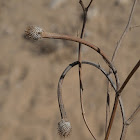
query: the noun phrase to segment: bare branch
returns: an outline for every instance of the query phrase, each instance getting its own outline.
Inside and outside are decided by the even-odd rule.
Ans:
[[[94,135],[92,134],[90,129],[89,128],[89,127],[86,122],[86,119],[84,113],[83,97],[82,93],[83,95],[83,88],[82,79],[82,75],[81,70],[82,70],[81,55],[81,43],[79,43],[78,55],[79,67],[79,77],[80,91],[80,102],[82,114],[83,119],[86,126],[93,138],[95,139]],[[83,25],[82,26],[80,38],[83,38],[84,30],[86,25],[87,17],[88,8],[89,8],[92,2],[92,0],[90,2],[88,6],[88,7],[85,8],[85,7],[82,0],[79,1],[79,2],[83,10],[83,16],[84,14],[83,21]]]
[[[140,60],[139,60],[135,67],[133,69],[128,76],[121,87],[120,90],[119,89],[117,93],[116,91],[116,95],[114,103],[113,109],[110,120],[109,124],[105,138],[105,140],[109,140],[108,139],[110,132],[113,122],[117,108],[118,103],[119,101],[119,97],[122,91],[128,82],[136,71],[140,65]]]
[[[140,27],[140,25],[137,25],[129,27],[129,31],[130,30]]]
[[[80,38],[83,38],[84,31],[87,19],[87,15],[88,9],[90,6],[92,2],[92,0],[90,2],[88,6],[88,7],[85,8],[85,7],[82,0],[79,1],[79,2],[83,10],[83,15],[84,15],[82,28]],[[83,86],[81,76],[82,78],[81,71],[81,43],[79,43],[78,57],[78,61],[80,62],[79,65],[79,76],[80,90],[80,94],[83,90]]]
[[[88,9],[90,6],[93,0],[90,1],[89,5],[85,8],[84,4],[82,0],[79,1],[79,2],[83,10],[83,15],[84,15],[82,28],[80,38],[83,38],[84,31],[87,19],[87,15]],[[83,90],[82,78],[80,77],[82,77],[81,72],[81,43],[79,43],[78,56],[78,61],[80,62],[79,65],[79,76],[80,90],[80,94]]]
[[[125,140],[128,127],[128,125],[123,124],[123,127],[122,132],[120,138],[120,140]]]
[[[116,91],[116,95],[114,103],[113,109],[110,120],[109,124],[105,138],[105,140],[107,140],[109,136],[110,132],[113,122],[117,108],[118,102],[119,102],[119,98],[120,94],[130,79],[136,71],[140,65],[140,60],[139,60],[135,67],[133,69],[128,76],[121,87],[120,90],[119,89],[117,93]]]
[[[117,107],[119,100],[119,95],[118,97],[116,92],[116,94],[114,104],[111,116],[109,123],[109,125],[106,133],[105,140],[108,140],[111,129],[114,119],[116,113]]]
[[[123,103],[121,96],[119,97],[119,101],[121,112],[123,124],[124,124],[126,119],[125,118],[125,113]]]
[[[94,0],[91,0],[86,9],[88,12],[88,10],[90,6],[93,1]]]
[[[140,59],[135,66],[127,77],[126,79],[119,90],[118,93],[119,94],[121,95],[121,91],[122,92],[124,88],[127,84],[135,72],[136,72],[140,65]]]
[[[83,1],[81,0],[79,0],[79,2],[83,10],[84,11],[85,11],[85,7]]]
[[[128,120],[126,122],[127,125],[130,125],[134,119],[137,115],[140,110],[140,104],[132,114]]]
[[[129,29],[130,24],[131,22],[135,7],[137,0],[134,0],[131,11],[129,17],[127,24],[119,40],[120,41],[118,41],[113,54],[111,61],[113,63],[115,59],[115,57],[119,48],[120,48],[120,46],[125,36]],[[109,134],[107,133],[111,133],[110,132],[111,128],[109,128],[109,127],[113,127],[112,126],[108,126],[108,128],[107,130],[107,128],[109,115],[110,111],[109,113],[109,108],[110,104],[109,103],[111,102],[107,102],[106,107],[106,122],[105,131],[106,133],[105,140],[108,140]],[[119,101],[120,106],[123,119],[123,122],[125,118],[124,114],[124,110],[122,110],[123,107],[120,100]],[[109,83],[108,81],[107,92],[107,99],[110,98],[109,89]],[[112,119],[114,119],[113,115],[113,111],[111,117],[113,118],[110,118],[110,123],[111,121],[110,125],[112,125],[113,122],[111,120]],[[109,68],[109,73],[111,73],[111,71]],[[119,85],[119,79],[117,84]],[[110,129],[109,131],[108,129],[109,129]],[[123,132],[123,129],[122,130]]]
[[[120,140],[124,140],[126,136],[126,134],[128,127],[132,122],[135,118],[140,110],[140,104],[132,114],[128,120],[123,123],[123,131],[122,129]]]
[[[122,41],[124,38],[129,29],[129,28],[132,18],[134,11],[137,0],[134,0],[134,2],[132,6],[132,7],[128,21],[124,31],[123,32],[118,42],[117,43],[116,48],[115,46],[115,50],[112,57],[112,63],[114,61],[116,54],[122,42]]]

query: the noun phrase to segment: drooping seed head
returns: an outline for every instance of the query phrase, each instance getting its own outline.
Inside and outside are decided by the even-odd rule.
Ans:
[[[28,26],[26,30],[25,31],[25,37],[28,38],[35,40],[38,40],[42,38],[41,35],[43,31],[43,29],[39,27],[35,26]]]
[[[64,137],[68,137],[70,135],[72,128],[70,122],[66,121],[63,119],[58,123],[58,132],[60,136]]]

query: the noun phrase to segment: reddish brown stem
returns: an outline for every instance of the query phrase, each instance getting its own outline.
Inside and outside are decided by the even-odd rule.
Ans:
[[[66,35],[62,35],[54,33],[49,33],[44,31],[41,33],[41,37],[43,38],[58,39],[67,40],[77,42],[85,45],[93,49],[98,53],[101,55],[104,60],[112,70],[115,76],[116,82],[117,84],[118,82],[117,81],[118,79],[116,75],[117,75],[117,72],[115,68],[106,56],[101,50],[101,49],[90,43],[83,39],[76,37],[74,37]]]
[[[110,132],[113,122],[117,108],[117,106],[119,101],[119,97],[124,88],[133,75],[139,67],[140,65],[140,59],[138,62],[132,70],[126,79],[121,87],[116,94],[115,99],[115,100],[112,113],[111,116],[108,128],[106,133],[105,140],[109,140],[108,139]]]
[[[120,95],[122,91],[129,81],[138,68],[139,68],[140,64],[140,59],[135,66],[126,79],[119,90],[118,92]]]

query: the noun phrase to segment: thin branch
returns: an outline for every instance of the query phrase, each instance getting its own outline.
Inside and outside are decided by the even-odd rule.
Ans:
[[[109,97],[106,97],[109,98],[109,102],[108,99],[107,99],[106,110],[106,120],[105,131],[105,135],[107,131],[107,126],[109,122],[108,121],[110,109],[110,105],[109,107],[110,103],[110,96],[108,92],[107,95]],[[125,121],[125,113],[123,103],[121,96],[119,98],[119,103],[121,111],[122,118],[123,124]],[[109,80],[108,82],[109,84],[107,85],[110,85]],[[108,75],[109,75],[109,74],[108,73]]]
[[[135,7],[137,0],[134,0],[134,3],[133,3],[131,11],[129,17],[127,24],[118,42],[117,43],[116,47],[115,48],[111,61],[113,63],[115,59],[115,57],[119,48],[120,48],[122,42],[125,36],[129,29],[131,22]],[[108,120],[110,112],[109,107],[110,109],[110,99],[109,101],[110,97],[109,90],[110,86],[109,85],[109,81],[107,84],[107,97],[106,112],[106,118],[105,133],[109,130],[107,130]],[[122,112],[122,108],[121,110],[121,114],[122,113],[123,120],[124,122],[124,117],[125,117],[124,115],[123,117],[124,112]],[[122,101],[119,101],[120,107],[121,109],[122,107],[121,102]],[[109,73],[111,73],[111,71],[109,68]],[[117,84],[119,85],[119,79]],[[109,139],[105,136],[107,139],[105,140]]]
[[[111,78],[107,73],[101,66],[101,65],[98,64],[98,65],[94,63],[86,61],[82,61],[83,64],[88,64],[93,66],[99,69],[106,77],[110,83],[115,92],[117,91],[116,85],[114,83]]]
[[[124,82],[121,87],[116,93],[114,104],[111,116],[109,124],[106,135],[105,140],[109,140],[108,139],[110,132],[113,122],[117,108],[118,103],[119,101],[119,97],[121,94],[121,93],[128,82],[139,67],[140,65],[140,59],[138,62],[128,76]]]
[[[120,140],[124,140],[126,136],[126,134],[128,127],[136,117],[137,116],[139,111],[140,111],[140,104],[132,114],[128,120],[124,122],[126,123],[123,123],[123,130],[121,134]]]
[[[86,126],[93,138],[95,139],[94,135],[91,133],[91,131],[88,126],[86,122],[86,119],[84,113],[83,97],[83,91],[82,76],[82,72],[81,74],[82,69],[81,56],[81,43],[79,43],[78,55],[79,67],[79,77],[80,91],[80,102],[82,114],[83,119]],[[83,38],[84,31],[87,19],[87,15],[88,9],[90,6],[92,2],[92,0],[91,0],[89,4],[85,9],[85,7],[82,0],[79,1],[79,2],[83,10],[83,15],[84,15],[83,19],[83,23],[81,33],[80,38]]]
[[[126,122],[127,125],[130,125],[134,119],[137,115],[140,110],[140,104],[132,114],[128,120]]]
[[[120,140],[124,140],[125,139],[128,127],[128,125],[123,124],[123,129],[121,130],[123,130],[120,137]]]
[[[125,118],[125,113],[123,103],[121,96],[119,98],[119,103],[121,111],[122,119],[124,125],[126,119]]]
[[[140,65],[140,59],[135,66],[127,77],[126,79],[119,90],[118,89],[118,94],[122,95],[121,94],[121,92],[122,92],[124,88],[127,84],[135,72],[136,72]]]
[[[82,0],[79,0],[79,2],[83,10],[83,15],[84,15],[83,19],[83,23],[81,33],[80,38],[83,38],[84,31],[87,20],[87,15],[88,9],[90,6],[93,0],[91,0],[87,7],[85,8],[84,4]],[[82,77],[81,72],[82,67],[81,69],[82,65],[81,67],[81,43],[79,43],[78,56],[78,61],[80,62],[79,65],[79,76],[80,90],[80,94],[83,90],[82,78],[80,77]]]
[[[85,7],[83,1],[81,0],[79,0],[79,2],[83,10],[84,11],[85,11]]]
[[[59,107],[62,120],[64,118],[66,120],[67,120],[66,111],[65,112],[62,96],[62,87],[63,81],[66,75],[71,68],[77,65],[79,65],[79,62],[78,61],[74,62],[71,64],[65,69],[60,77],[58,84],[58,91],[57,89],[58,99]],[[109,75],[105,71],[101,66],[91,62],[83,61],[82,60],[82,64],[87,64],[95,67],[101,71],[106,77],[109,81],[115,91],[116,91],[116,87]],[[96,140],[96,139],[90,129],[87,123],[87,121],[85,115],[83,115],[84,121],[86,125],[86,128],[87,126],[89,132],[91,133],[92,137]],[[84,107],[82,107],[82,111],[84,114]]]
[[[129,30],[136,29],[134,28],[139,28],[140,26],[140,25],[137,25],[129,27]]]
[[[93,1],[94,0],[91,0],[86,9],[87,10],[88,10]]]
[[[119,101],[119,97],[117,93],[116,94],[114,104],[111,116],[109,123],[109,125],[106,133],[105,140],[108,140],[111,129],[114,119],[116,113],[117,107]]]
[[[116,54],[122,42],[122,41],[124,38],[129,29],[129,27],[131,23],[132,18],[134,11],[137,0],[134,0],[134,2],[132,6],[132,7],[128,21],[124,31],[123,32],[118,42],[117,43],[116,48],[115,46],[115,50],[112,57],[112,63],[114,61]]]
[[[105,135],[107,131],[107,127],[109,122],[110,110],[110,85],[108,80],[107,83],[107,89],[106,102],[106,117],[105,130]]]

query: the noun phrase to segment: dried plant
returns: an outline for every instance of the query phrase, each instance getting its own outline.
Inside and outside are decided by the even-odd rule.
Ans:
[[[123,121],[123,125],[120,137],[120,140],[124,140],[125,138],[126,132],[128,127],[135,118],[138,113],[140,109],[140,104],[128,119],[127,120],[124,111],[123,102],[121,98],[122,92],[125,87],[131,78],[138,69],[140,65],[140,59],[134,67],[121,86],[119,86],[119,77],[116,69],[114,65],[114,61],[119,48],[121,47],[121,44],[125,36],[130,29],[137,27],[139,27],[139,25],[134,26],[136,27],[131,26],[130,26],[133,14],[136,4],[137,0],[134,0],[132,7],[127,24],[116,46],[111,60],[108,59],[108,58],[100,48],[90,43],[83,39],[82,40],[86,24],[87,18],[88,9],[89,9],[93,1],[94,0],[90,0],[90,1],[86,8],[82,0],[78,0],[82,8],[83,12],[83,25],[81,31],[80,37],[75,37],[67,35],[62,35],[55,33],[51,33],[47,32],[41,28],[36,26],[28,26],[25,32],[25,36],[34,40],[37,40],[43,38],[56,39],[67,40],[80,43],[79,44],[78,55],[78,61],[72,63],[65,69],[60,77],[58,84],[58,88],[57,92],[58,96],[58,102],[61,116],[61,120],[58,124],[58,132],[62,137],[66,137],[70,135],[71,131],[71,125],[67,117],[62,97],[62,87],[63,81],[66,75],[69,71],[72,68],[77,65],[79,66],[79,74],[80,94],[80,100],[82,116],[85,124],[88,130],[92,136],[94,140],[96,140],[96,139],[87,122],[84,111],[83,99],[82,95],[83,89],[82,78],[81,80],[82,74],[82,65],[85,64],[93,66],[102,72],[107,79],[108,81],[107,90],[106,111],[106,117],[105,136],[104,140],[108,140],[116,112],[118,104],[119,103],[121,111]],[[82,44],[89,47],[95,51],[101,56],[108,66],[110,71],[106,72],[101,66],[101,65],[86,61],[81,61],[81,44]],[[116,94],[115,93],[115,98],[113,107],[111,115],[109,118],[110,114],[109,115],[110,111],[109,112],[110,104],[110,85],[114,90]],[[114,74],[115,81],[112,80],[112,75],[110,74]]]
[[[60,136],[64,137],[68,137],[70,134],[72,129],[71,126],[70,122],[64,120],[64,119],[60,119],[62,120],[58,123],[58,132]]]

